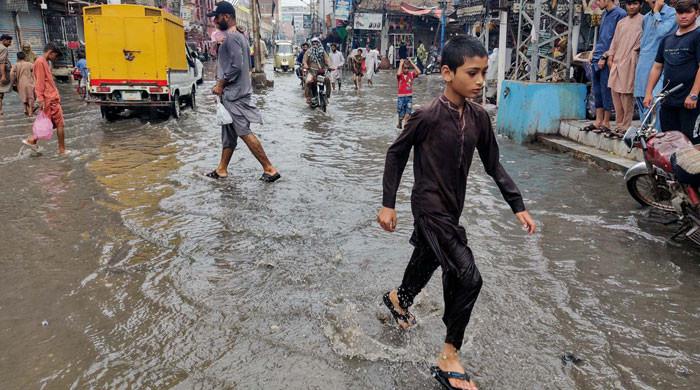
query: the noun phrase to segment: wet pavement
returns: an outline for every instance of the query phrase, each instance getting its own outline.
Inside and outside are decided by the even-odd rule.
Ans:
[[[209,97],[210,81],[200,88],[197,111],[184,110],[182,119],[162,121],[133,117],[107,124],[94,106],[83,105],[67,85],[64,89],[68,157],[56,156],[54,139],[38,157],[19,144],[32,128],[14,105],[0,121],[0,176],[4,185],[0,198],[0,377],[5,389],[121,388],[240,389],[439,389],[428,373],[444,336],[440,276],[436,275],[414,305],[420,326],[404,335],[390,324],[380,296],[399,282],[411,251],[410,172],[408,168],[398,199],[399,227],[393,235],[378,229],[374,216],[380,204],[384,152],[395,136],[395,79],[382,71],[375,86],[358,93],[347,88],[332,98],[327,115],[307,108],[294,75],[276,75],[274,88],[256,96],[267,123],[255,129],[284,178],[272,185],[259,182],[260,167],[242,142],[234,155],[229,179],[215,182],[203,177],[218,161],[220,131],[212,125],[215,114]],[[541,231],[527,238],[478,161],[473,165],[463,221],[485,283],[465,339],[462,358],[483,389],[636,389],[699,388],[700,378],[700,260],[697,249],[665,243],[673,228],[647,221],[625,189],[621,176],[537,146],[520,146],[500,138],[504,166],[518,182]],[[417,80],[415,104],[426,103],[442,86],[435,76]]]

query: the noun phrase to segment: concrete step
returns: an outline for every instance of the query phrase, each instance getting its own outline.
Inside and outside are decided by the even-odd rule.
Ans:
[[[621,158],[639,161],[643,161],[642,151],[636,148],[630,153],[628,153],[628,147],[618,138],[607,138],[600,134],[595,133],[591,131],[586,132],[579,130],[592,122],[585,120],[563,120],[560,125],[559,134],[563,137],[569,139],[585,146],[589,146],[600,151],[609,153]],[[633,123],[633,126],[638,126],[640,123]]]
[[[601,150],[597,148],[579,143],[562,136],[554,135],[538,135],[538,141],[542,144],[560,152],[571,153],[576,158],[587,161],[591,161],[605,169],[614,170],[618,170],[624,172],[638,162],[635,160],[619,156],[613,153]]]

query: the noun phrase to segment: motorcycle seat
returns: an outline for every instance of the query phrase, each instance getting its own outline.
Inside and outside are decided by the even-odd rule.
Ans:
[[[677,151],[671,158],[671,162],[673,167],[673,171],[678,181],[685,184],[696,186],[700,185],[700,147],[697,145],[685,148]]]

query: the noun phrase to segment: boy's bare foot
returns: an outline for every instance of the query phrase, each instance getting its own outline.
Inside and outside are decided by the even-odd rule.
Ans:
[[[67,152],[65,148],[59,148],[58,150],[58,154],[61,155],[66,155]]]
[[[465,370],[461,364],[457,352],[451,344],[445,344],[443,351],[438,358],[437,365],[439,369],[445,372],[450,372],[465,373]],[[473,380],[466,381],[461,379],[450,378],[449,381],[450,385],[457,389],[470,390],[479,390]]]

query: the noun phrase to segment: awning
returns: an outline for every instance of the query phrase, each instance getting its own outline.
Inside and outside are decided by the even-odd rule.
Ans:
[[[400,6],[401,10],[405,13],[417,16],[422,16],[431,14],[439,19],[442,11],[438,8],[432,7],[434,8],[422,8],[418,7],[402,2]]]

